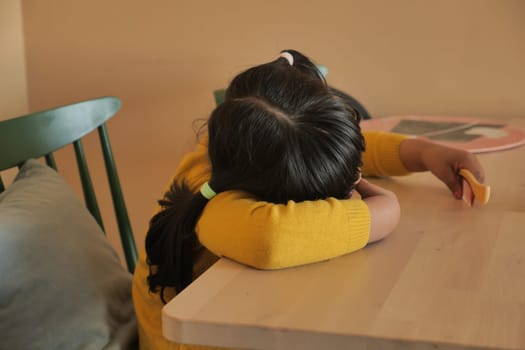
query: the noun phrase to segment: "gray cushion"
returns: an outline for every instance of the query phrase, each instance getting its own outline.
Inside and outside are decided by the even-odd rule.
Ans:
[[[21,169],[14,182],[0,196],[0,349],[118,349],[134,347],[136,343],[136,323],[131,297],[131,276],[122,266],[117,255],[95,221],[75,194],[55,171],[35,160],[29,160]]]

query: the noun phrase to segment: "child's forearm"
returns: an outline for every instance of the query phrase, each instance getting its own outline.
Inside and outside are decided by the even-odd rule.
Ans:
[[[382,239],[392,232],[398,224],[400,217],[400,207],[396,195],[392,192],[372,184],[365,180],[362,180],[356,187],[357,192],[360,194],[362,199],[368,207],[370,212],[371,222],[370,233],[368,242],[370,243]]]
[[[410,138],[405,140],[400,144],[399,149],[399,155],[402,162],[409,171],[414,172],[426,171],[428,168],[425,161],[426,155],[435,144],[423,138]]]
[[[247,265],[262,269],[274,269],[295,266],[330,259],[363,248],[368,241],[370,229],[370,214],[365,201],[352,199],[340,200],[333,198],[317,201],[289,202],[285,204],[276,204],[258,201],[248,194],[240,191],[227,191],[219,194],[208,203],[197,225],[197,234],[201,243],[217,256],[224,256]]]
[[[460,169],[467,169],[473,174],[479,182],[483,182],[484,178],[484,172],[482,167],[475,155],[467,151],[442,145],[423,138],[413,138],[402,141],[399,147],[399,151],[400,159],[408,170],[413,172],[422,171],[430,171],[448,186],[451,191],[457,198],[461,198],[461,180],[458,174]]]

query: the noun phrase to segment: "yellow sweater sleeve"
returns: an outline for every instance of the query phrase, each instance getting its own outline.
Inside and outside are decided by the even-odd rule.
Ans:
[[[210,179],[211,173],[211,166],[208,155],[208,150],[207,146],[208,140],[207,136],[203,136],[200,140],[195,149],[191,152],[185,155],[179,165],[172,180],[172,181],[184,181],[192,192],[197,192],[202,184]]]
[[[218,256],[224,256],[247,265],[262,269],[275,269],[305,264],[325,260],[360,249],[366,245],[370,229],[370,216],[367,206],[363,201],[354,199],[338,200],[331,198],[325,200],[297,202],[290,201],[286,204],[275,204],[255,200],[247,194],[239,191],[228,191],[217,195],[206,206],[196,228],[199,239],[204,246]],[[367,150],[363,156],[364,163],[363,173],[368,176],[402,175],[408,173],[399,159],[399,144],[406,138],[400,135],[378,132],[364,132]],[[210,176],[211,171],[207,151],[207,140],[205,137],[197,146],[195,150],[184,157],[178,168],[174,179],[178,181],[184,180],[195,193]]]
[[[238,191],[229,191],[218,195],[207,204],[197,226],[197,234],[202,244],[216,255],[223,256],[260,269],[275,269],[322,261],[360,249],[367,244],[370,227],[370,216],[366,204],[360,200],[337,200],[332,198],[316,201],[306,201],[298,203],[290,201],[286,204],[276,204],[255,200],[248,195]]]
[[[409,173],[403,164],[399,156],[399,147],[401,142],[407,138],[407,136],[393,133],[374,131],[364,131],[363,133],[366,145],[366,150],[363,154],[363,165],[362,170],[363,176],[392,176],[405,175]]]

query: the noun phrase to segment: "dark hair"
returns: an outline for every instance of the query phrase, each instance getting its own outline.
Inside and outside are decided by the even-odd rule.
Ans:
[[[353,107],[329,88],[314,64],[305,56],[295,50],[285,50],[293,56],[293,66],[283,56],[274,61],[251,68],[235,77],[226,91],[225,101],[213,111],[208,121],[208,152],[212,170],[209,182],[214,191],[241,190],[250,193],[257,199],[277,203],[323,199],[330,197],[341,199],[347,198],[360,174],[361,154],[364,149],[364,142],[359,125],[360,116]],[[151,292],[161,289],[161,299],[165,287],[174,287],[178,293],[192,281],[192,252],[196,241],[195,226],[207,202],[199,192],[193,194],[183,182],[175,180],[160,202],[161,210],[152,218],[146,240],[146,249],[150,271],[148,281]]]

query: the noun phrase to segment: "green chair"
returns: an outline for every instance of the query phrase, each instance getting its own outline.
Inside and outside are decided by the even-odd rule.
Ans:
[[[27,159],[45,157],[47,165],[57,170],[57,166],[52,152],[71,144],[74,149],[85,202],[87,208],[104,231],[104,227],[81,140],[82,137],[97,129],[99,136],[119,231],[128,270],[133,273],[138,255],[130,223],[121,188],[105,122],[116,114],[120,107],[120,100],[114,97],[103,97],[34,113],[0,122],[0,171],[22,165]],[[0,176],[0,193],[6,190]]]

